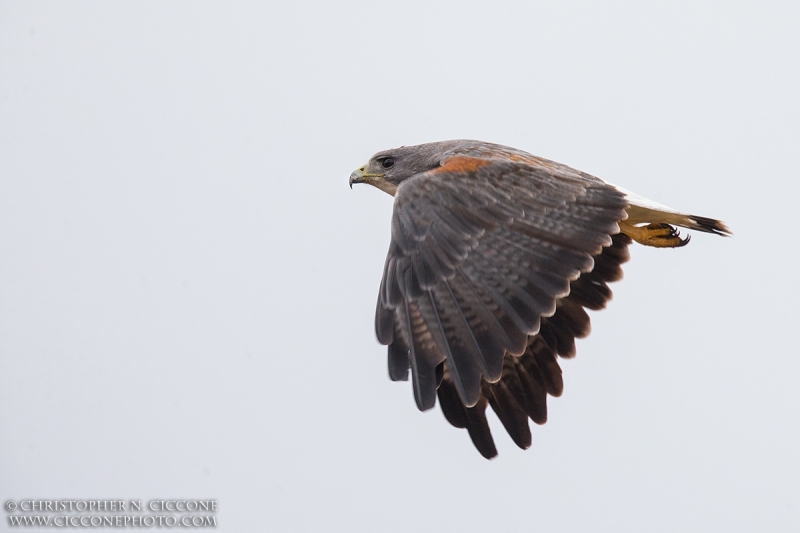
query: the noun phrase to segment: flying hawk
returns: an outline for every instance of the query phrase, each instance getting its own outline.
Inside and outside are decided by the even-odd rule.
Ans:
[[[628,245],[633,241],[653,247],[679,247],[688,243],[673,226],[722,235],[732,234],[722,221],[677,212],[573,168],[509,147],[472,140],[455,140],[398,148],[378,153],[350,176],[349,184],[368,183],[395,197],[389,249],[378,296],[375,324],[378,341],[388,347],[388,374],[393,381],[407,380],[410,367],[415,401],[420,411],[434,408],[437,396],[445,417],[455,427],[466,428],[476,448],[486,459],[498,455],[484,412],[490,404],[514,442],[524,450],[532,444],[528,418],[541,425],[547,418],[546,394],[558,397],[563,391],[562,374],[556,356],[570,358],[576,354],[574,339],[589,335],[590,321],[585,309],[602,310],[612,295],[608,283],[622,278],[621,264],[629,259]]]

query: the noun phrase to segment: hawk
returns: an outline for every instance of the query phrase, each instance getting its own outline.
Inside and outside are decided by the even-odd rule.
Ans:
[[[573,168],[509,147],[473,140],[451,140],[381,151],[350,175],[349,184],[366,183],[394,196],[390,243],[379,291],[375,320],[377,340],[388,347],[388,370],[391,381],[407,380],[410,371],[416,405],[422,411],[434,408],[437,398],[448,423],[467,430],[477,450],[489,460],[498,454],[485,415],[490,405],[515,443],[524,450],[532,444],[528,418],[541,425],[547,420],[546,395],[561,396],[564,386],[558,358],[575,356],[575,339],[588,336],[591,322],[586,311],[603,309],[612,296],[608,283],[622,279],[621,265],[629,259],[628,247],[633,241],[648,246],[673,248],[687,245],[675,226],[721,235],[732,235],[722,221],[680,213]]]

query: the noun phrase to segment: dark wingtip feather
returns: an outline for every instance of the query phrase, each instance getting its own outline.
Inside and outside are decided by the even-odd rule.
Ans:
[[[491,459],[498,455],[486,417],[485,412],[488,402],[484,396],[474,407],[468,408],[464,406],[453,383],[448,377],[442,381],[437,392],[440,406],[445,417],[450,424],[458,428],[466,428],[475,447],[484,458]]]
[[[394,342],[388,346],[388,368],[389,376],[392,381],[408,381],[408,376],[410,363],[408,347],[397,337]]]
[[[509,361],[511,368],[507,373],[512,379],[508,380],[509,389],[526,413],[535,423],[540,425],[545,423],[547,419],[547,393],[545,389],[544,380],[534,361],[530,361],[528,365],[534,369],[531,374],[521,360],[532,357],[529,352],[521,357]]]
[[[443,380],[437,391],[440,406],[445,417],[450,424],[457,428],[465,428],[468,422],[465,409],[452,383],[448,380]]]
[[[505,388],[501,385],[487,390],[490,405],[497,415],[509,435],[518,447],[522,449],[526,449],[530,447],[532,443],[532,437],[528,421],[528,415],[519,404],[515,398],[513,393]]]
[[[436,380],[435,371],[422,373],[418,371],[412,373],[412,381],[415,401],[419,410],[424,411],[431,409],[436,405]]]
[[[476,406],[466,409],[466,414],[468,421],[467,427],[468,433],[474,445],[482,456],[488,459],[492,459],[498,455],[486,417],[485,410],[488,402],[483,398]]]
[[[532,357],[521,360],[526,370],[534,377],[538,372],[542,379],[546,392],[552,396],[557,397],[562,396],[564,387],[562,372],[556,358],[556,351],[552,349],[545,343],[536,343],[531,346],[531,352]]]

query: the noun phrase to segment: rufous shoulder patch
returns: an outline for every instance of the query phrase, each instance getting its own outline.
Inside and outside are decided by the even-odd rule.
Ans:
[[[448,173],[452,172],[461,173],[469,173],[474,172],[480,168],[492,164],[491,160],[468,156],[457,155],[447,159],[443,165],[431,171],[433,173]]]

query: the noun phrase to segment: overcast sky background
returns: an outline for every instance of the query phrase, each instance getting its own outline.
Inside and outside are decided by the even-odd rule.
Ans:
[[[800,151],[800,4],[795,1],[723,2],[657,2],[76,2],[0,1],[0,501],[28,498],[216,498],[220,530],[229,531],[666,531],[797,531],[800,526],[800,456],[797,241]],[[419,414],[409,384],[388,381],[384,348],[374,340],[373,312],[389,237],[392,198],[371,187],[347,188],[349,173],[383,148],[454,138],[474,138],[506,144],[574,166],[669,206],[726,221],[736,234],[731,240],[697,233],[685,249],[659,250],[635,246],[610,308],[593,315],[593,334],[578,344],[578,358],[564,362],[565,394],[549,401],[549,422],[534,428],[532,449],[519,451],[491,415],[499,457],[487,462],[475,451],[465,431],[449,426],[438,409]]]

